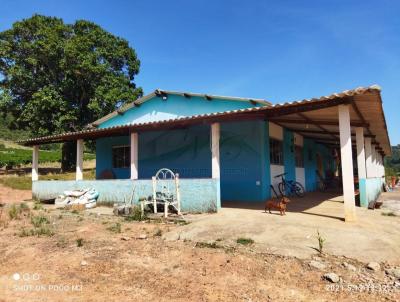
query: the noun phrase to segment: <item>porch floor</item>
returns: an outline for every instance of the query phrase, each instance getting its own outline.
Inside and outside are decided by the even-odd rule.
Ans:
[[[309,193],[303,198],[293,198],[288,207],[286,216],[280,216],[276,210],[271,214],[264,212],[264,204],[256,203],[223,203],[223,208],[216,214],[192,216],[193,222],[165,235],[166,239],[187,239],[195,241],[213,241],[221,239],[218,243],[230,245],[235,245],[236,238],[243,237],[252,238],[255,242],[254,249],[264,252],[295,256],[301,258],[307,258],[313,254],[317,253],[315,249],[318,245],[316,235],[317,229],[326,240],[324,248],[327,253],[355,258],[361,261],[390,261],[400,265],[398,254],[400,247],[400,218],[381,215],[384,210],[369,210],[364,208],[356,207],[358,222],[344,223],[343,218],[344,213],[342,196],[331,193]],[[400,201],[400,192],[383,193],[381,198],[387,198],[386,194],[391,194],[390,198]]]

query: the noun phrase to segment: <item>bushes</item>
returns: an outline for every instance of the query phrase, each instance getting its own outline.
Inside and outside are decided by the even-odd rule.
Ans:
[[[5,147],[4,144],[0,144],[0,168],[5,167],[9,168],[21,165],[26,165],[32,163],[32,151],[28,149],[8,148]],[[39,150],[39,163],[48,162],[61,162],[61,150],[57,150],[49,151]],[[95,158],[95,154],[85,153],[83,158],[86,160],[90,160]]]

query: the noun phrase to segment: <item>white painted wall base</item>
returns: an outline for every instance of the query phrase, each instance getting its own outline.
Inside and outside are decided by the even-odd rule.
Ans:
[[[296,181],[302,184],[305,189],[305,170],[304,168],[296,167],[295,174],[296,172]]]
[[[277,194],[279,194],[278,184],[281,182],[281,178],[275,178],[276,175],[284,173],[284,166],[282,165],[272,165],[271,163],[270,167],[271,175],[271,183],[276,191]],[[271,189],[271,195],[272,197],[276,197],[274,192]]]

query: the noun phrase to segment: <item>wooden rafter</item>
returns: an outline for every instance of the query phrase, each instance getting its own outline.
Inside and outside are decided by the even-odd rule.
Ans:
[[[312,120],[306,121],[302,119],[296,119],[276,118],[272,118],[270,119],[272,122],[276,122],[284,124],[303,124],[329,126],[339,126],[339,122],[338,121],[328,120]],[[358,121],[352,121],[350,126],[359,127],[365,127],[369,126],[369,124]]]
[[[335,139],[338,139],[338,137],[330,132],[325,128],[323,126],[316,124],[318,125],[314,125],[321,130],[326,134],[331,136]],[[312,120],[306,116],[306,115],[302,113],[301,113],[296,114],[305,120],[305,121],[309,122]]]

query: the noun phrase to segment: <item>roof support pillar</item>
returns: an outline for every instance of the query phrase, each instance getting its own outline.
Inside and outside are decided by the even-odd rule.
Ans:
[[[39,176],[38,169],[38,163],[39,151],[39,147],[38,145],[34,145],[33,147],[32,154],[32,181],[37,181]]]
[[[349,105],[339,105],[338,108],[340,137],[341,157],[342,179],[343,177],[343,192],[344,202],[345,222],[356,221],[355,204],[354,177],[353,172],[352,148],[351,135],[350,116],[349,109]]]
[[[371,139],[370,137],[366,137],[365,140],[365,148],[366,166],[367,178],[372,178],[372,150]]]
[[[220,138],[220,124],[218,123],[215,123],[211,124],[211,142],[212,162],[212,178],[215,179],[220,179],[220,148],[219,144]]]
[[[138,179],[138,133],[131,133],[130,138],[130,150],[131,174],[130,179],[134,180]]]
[[[356,134],[357,154],[358,179],[365,179],[366,177],[366,161],[365,157],[364,136],[364,129],[361,127],[357,127],[356,130]]]
[[[77,142],[76,164],[76,180],[83,180],[83,154],[84,144],[83,139],[78,139]]]
[[[366,172],[366,161],[365,154],[364,133],[364,129],[361,127],[357,127],[356,130],[356,134],[357,156],[358,178],[359,182],[360,202],[361,207],[368,207],[367,189]]]

